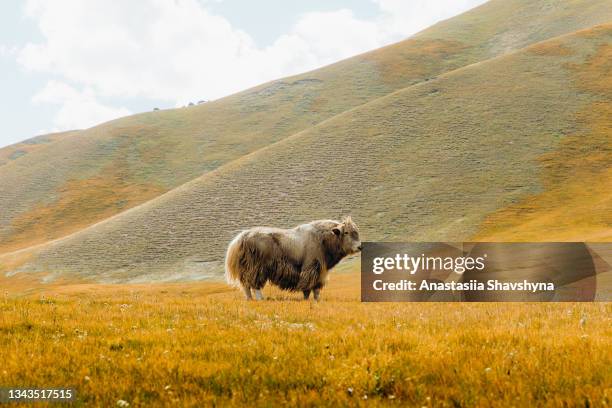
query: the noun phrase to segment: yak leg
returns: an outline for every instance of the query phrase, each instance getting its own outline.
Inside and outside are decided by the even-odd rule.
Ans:
[[[255,289],[255,296],[256,300],[262,300],[264,299],[263,297],[263,293],[262,295],[261,289]]]
[[[319,283],[322,270],[320,261],[316,260],[304,263],[308,265],[302,269],[300,276],[300,280],[304,286],[312,288],[314,284],[314,296],[315,300],[319,300],[319,291],[321,284]],[[308,299],[312,289],[308,289],[303,291],[304,299]]]
[[[245,294],[246,298],[246,300],[252,300],[252,296],[250,288],[246,286],[243,286],[243,290]]]
[[[319,301],[320,299],[320,290],[322,289],[318,288],[314,288],[313,293],[314,291],[314,299],[315,301]]]

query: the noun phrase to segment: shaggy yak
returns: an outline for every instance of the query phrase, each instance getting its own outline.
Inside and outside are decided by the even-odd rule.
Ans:
[[[320,220],[300,225],[292,229],[285,229],[262,227],[253,228],[240,233],[231,242],[227,250],[225,265],[225,277],[229,284],[242,287],[247,299],[252,299],[251,289],[255,290],[256,299],[263,299],[261,290],[268,281],[284,290],[303,291],[304,299],[308,299],[312,290],[315,300],[319,300],[320,291],[326,282],[328,271],[347,255],[359,252],[361,248],[358,227],[348,216],[340,222],[332,220]]]

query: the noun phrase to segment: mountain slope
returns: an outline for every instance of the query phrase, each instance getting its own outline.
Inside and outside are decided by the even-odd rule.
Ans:
[[[487,216],[551,191],[550,180],[558,191],[574,181],[569,175],[583,170],[599,181],[610,167],[609,141],[609,127],[599,130],[598,115],[584,115],[595,108],[610,109],[608,52],[612,37],[612,25],[606,25],[540,43],[519,52],[472,65],[381,98],[337,116],[310,129],[227,164],[156,199],[64,239],[32,251],[13,255],[22,257],[21,264],[13,263],[8,271],[52,272],[60,276],[77,276],[105,281],[200,278],[220,274],[225,245],[238,230],[255,225],[289,226],[309,220],[351,213],[360,225],[365,240],[465,240],[478,234]],[[596,206],[574,207],[574,211],[590,211],[589,234],[603,231],[610,226],[605,208]],[[550,201],[552,209],[568,205],[567,200]],[[534,230],[533,235],[544,240],[548,231]],[[570,228],[573,221],[567,218],[558,228]],[[568,150],[579,139],[581,148]],[[599,192],[610,198],[610,189]]]
[[[315,125],[340,113],[416,83],[430,80],[438,75],[553,36],[612,19],[612,11],[607,0],[550,1],[494,0],[465,14],[438,24],[408,40],[308,73],[269,83],[221,100],[189,108],[146,113],[109,122],[51,143],[44,149],[33,150],[16,157],[7,152],[15,147],[0,149],[0,158],[7,156],[13,159],[0,167],[0,253],[14,250],[64,236],[151,199],[191,179],[251,152]]]
[[[78,131],[69,131],[65,132],[54,133],[37,136],[9,146],[0,149],[0,167],[10,163],[20,158],[37,150],[44,150],[57,141],[62,140],[78,133]]]
[[[583,131],[573,133],[563,140],[555,151],[540,157],[540,164],[543,169],[541,180],[545,190],[537,194],[531,194],[518,202],[489,216],[476,236],[478,240],[517,241],[529,241],[546,239],[552,241],[612,241],[612,42],[608,41],[599,44],[589,58],[581,63],[571,63],[567,66],[573,74],[575,87],[596,96],[594,100],[577,113],[576,119]],[[593,38],[609,36],[610,24],[580,33],[582,37]],[[544,53],[554,52],[556,48],[541,48]],[[557,52],[569,52],[562,48],[556,47]]]

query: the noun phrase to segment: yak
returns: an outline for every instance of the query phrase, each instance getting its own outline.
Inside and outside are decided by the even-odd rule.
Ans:
[[[255,291],[256,300],[263,299],[261,291],[268,281],[284,290],[293,291],[302,291],[305,301],[309,298],[311,292],[315,293],[313,298],[318,301],[320,297],[320,291],[326,283],[328,272],[346,256],[361,251],[361,243],[357,226],[348,215],[340,221],[330,220],[319,220],[300,225],[292,229],[285,229],[266,227],[257,227],[240,232],[230,243],[227,250],[225,262],[225,277],[228,284],[242,288],[247,300],[252,300],[251,288]]]

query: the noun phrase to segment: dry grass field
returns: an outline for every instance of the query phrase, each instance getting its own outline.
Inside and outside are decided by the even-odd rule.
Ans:
[[[73,386],[77,391],[78,405],[115,406],[118,400],[128,401],[131,406],[191,406],[218,405],[279,406],[285,404],[308,406],[380,406],[385,405],[439,407],[609,406],[612,402],[612,304],[446,304],[442,303],[366,304],[359,303],[359,279],[357,273],[335,273],[320,303],[299,301],[299,296],[266,289],[267,301],[244,302],[238,292],[218,283],[147,285],[79,285],[55,286],[30,292],[27,296],[5,293],[0,300],[0,384],[16,386]]]
[[[299,301],[302,296],[265,288],[266,302],[245,302],[239,292],[220,282],[226,245],[239,230],[258,225],[289,227],[312,220],[351,214],[360,227],[363,241],[612,241],[612,10],[608,0],[493,0],[469,12],[437,24],[407,40],[305,74],[274,81],[219,100],[187,108],[162,110],[118,119],[89,129],[38,137],[0,150],[0,386],[76,388],[78,406],[116,406],[121,399],[133,406],[302,406],[529,407],[533,406],[600,407],[612,405],[612,305],[608,303],[505,304],[425,303],[360,303],[357,257],[338,265],[319,303]]]

